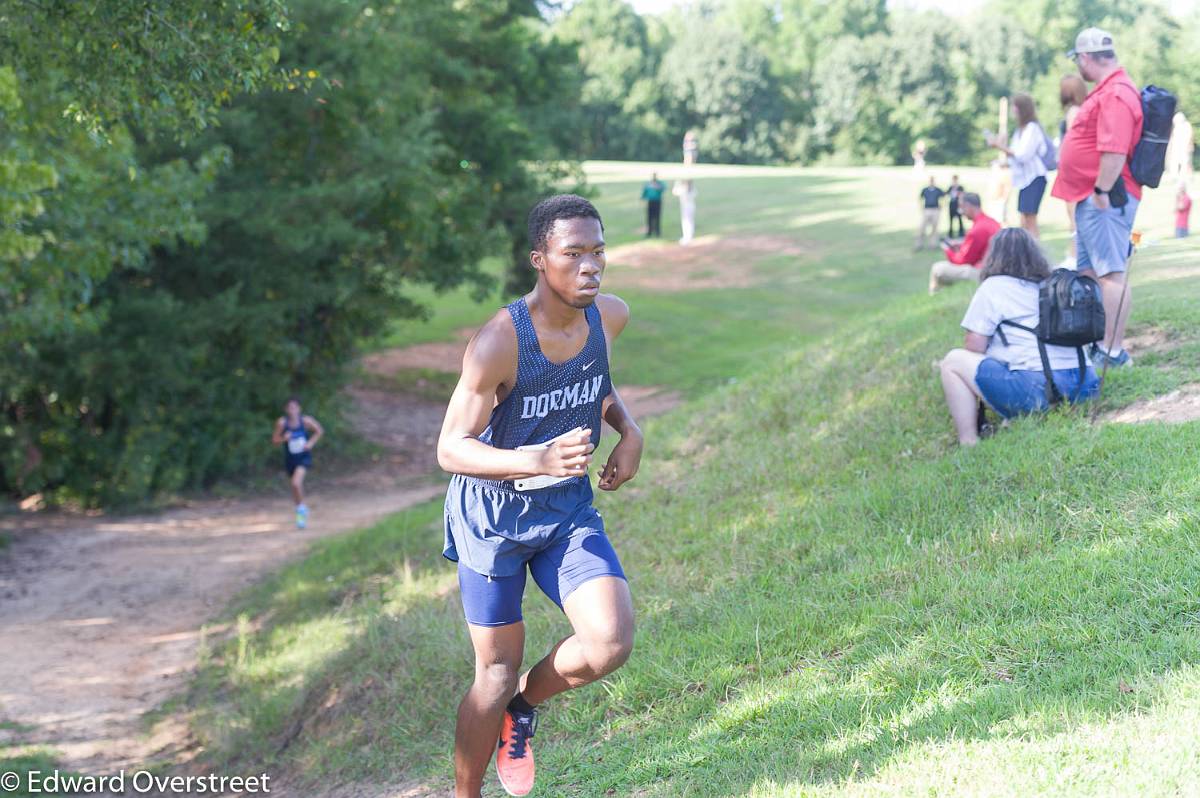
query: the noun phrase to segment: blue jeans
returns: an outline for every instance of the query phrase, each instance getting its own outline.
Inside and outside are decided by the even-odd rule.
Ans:
[[[1004,418],[1008,418],[1047,410],[1049,406],[1046,396],[1046,380],[1042,370],[1010,370],[1007,364],[992,358],[985,358],[978,366],[975,379],[986,403]],[[1080,373],[1078,368],[1054,370],[1053,374],[1056,387],[1066,400],[1070,401],[1078,389],[1077,401],[1083,401],[1093,398],[1099,390],[1099,380],[1093,368],[1089,366],[1084,373],[1082,388],[1080,384]]]

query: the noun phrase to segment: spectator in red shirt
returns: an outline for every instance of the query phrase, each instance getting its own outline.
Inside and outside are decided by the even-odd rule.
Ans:
[[[1105,341],[1093,347],[1092,359],[1102,365],[1121,366],[1131,363],[1123,347],[1123,336],[1131,304],[1125,272],[1131,249],[1130,238],[1141,194],[1140,186],[1133,180],[1128,163],[1142,131],[1143,118],[1140,93],[1116,58],[1112,35],[1099,29],[1090,27],[1079,34],[1070,55],[1084,79],[1095,84],[1066,133],[1061,147],[1058,174],[1051,195],[1067,202],[1076,202],[1077,270],[1100,281],[1106,313]]]
[[[1177,238],[1186,238],[1189,234],[1189,216],[1192,205],[1192,201],[1187,191],[1186,184],[1180,183],[1178,191],[1176,205],[1176,226],[1175,234]]]
[[[942,246],[946,259],[934,263],[930,269],[929,292],[932,296],[941,286],[964,280],[978,281],[981,266],[992,238],[1001,228],[997,221],[982,212],[980,195],[970,192],[962,193],[960,204],[962,212],[973,224],[962,243],[956,247],[943,238]]]

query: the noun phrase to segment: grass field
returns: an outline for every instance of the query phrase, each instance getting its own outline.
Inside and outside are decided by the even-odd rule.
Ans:
[[[1200,479],[1198,426],[1092,424],[1078,411],[1019,423],[969,452],[956,449],[931,362],[962,339],[958,324],[970,294],[965,285],[928,299],[923,290],[932,253],[911,253],[918,183],[908,170],[789,170],[713,168],[699,182],[700,234],[788,236],[810,254],[731,258],[726,270],[752,270],[738,286],[660,291],[613,265],[605,284],[631,302],[634,321],[614,352],[616,382],[668,386],[690,397],[684,406],[647,424],[647,454],[636,484],[598,500],[633,587],[639,622],[637,649],[627,666],[601,683],[549,702],[538,733],[539,796],[1189,795],[1200,781]],[[227,773],[252,764],[312,782],[447,783],[455,706],[473,670],[452,567],[440,558],[440,501],[317,546],[311,556],[241,596],[229,612],[239,634],[205,649],[202,670],[188,703],[214,766]],[[1167,240],[1169,197],[1154,196],[1144,204],[1141,227],[1155,243],[1136,257],[1133,332],[1157,331],[1167,343],[1109,379],[1103,404],[1115,408],[1193,381],[1200,360],[1199,247]],[[595,163],[589,168],[613,246],[634,241],[640,221],[637,185],[649,167]],[[567,630],[561,615],[532,588],[525,603],[531,661]],[[452,294],[435,300],[441,337],[491,312]],[[1042,212],[1054,261],[1063,251],[1062,207],[1051,201]],[[428,340],[429,333],[400,326],[389,342]],[[981,186],[981,173],[962,169],[967,188]],[[668,201],[664,230],[678,224]]]

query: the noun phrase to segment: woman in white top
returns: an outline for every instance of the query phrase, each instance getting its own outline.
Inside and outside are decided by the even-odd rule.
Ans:
[[[1039,283],[1050,275],[1050,266],[1036,241],[1022,228],[1006,228],[993,236],[980,276],[981,282],[961,323],[965,331],[964,348],[951,350],[939,365],[944,393],[960,444],[973,445],[978,442],[979,400],[1005,419],[1048,409],[1046,381],[1036,337],[1032,332],[1005,325],[1003,336],[997,333],[1001,321],[1011,321],[1035,329],[1039,320]],[[1099,389],[1099,381],[1085,354],[1086,367],[1081,375],[1076,348],[1046,345],[1055,385],[1064,398],[1073,402],[1091,399]]]
[[[1047,169],[1043,157],[1047,152],[1047,137],[1038,120],[1033,100],[1028,94],[1017,94],[1012,97],[1012,107],[1018,124],[1007,147],[999,137],[992,139],[992,146],[1008,155],[1013,187],[1018,190],[1018,209],[1021,219],[1021,226],[1036,239],[1039,235],[1037,216],[1046,186]]]

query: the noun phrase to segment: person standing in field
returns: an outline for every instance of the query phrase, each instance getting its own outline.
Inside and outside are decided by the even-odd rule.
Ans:
[[[693,240],[695,233],[696,191],[693,180],[688,179],[684,180],[676,180],[671,191],[678,198],[680,205],[681,232],[680,245],[687,245]]]
[[[1013,188],[1018,190],[1018,209],[1022,227],[1036,239],[1039,235],[1037,217],[1046,186],[1047,169],[1044,159],[1050,143],[1037,118],[1034,102],[1028,94],[1019,93],[1012,96],[1011,107],[1018,123],[1007,146],[998,136],[992,139],[991,145],[1007,155]]]
[[[558,195],[539,202],[529,214],[530,261],[538,277],[533,291],[500,310],[472,339],[464,356],[462,375],[450,400],[438,444],[438,464],[452,475],[446,498],[443,556],[457,563],[461,598],[475,657],[475,679],[458,708],[455,742],[455,798],[480,798],[484,774],[493,756],[501,785],[511,795],[526,795],[534,785],[535,767],[531,742],[537,728],[537,707],[557,694],[589,684],[618,669],[631,654],[634,636],[633,604],[625,575],[596,510],[588,470],[605,420],[621,438],[599,472],[599,489],[614,492],[638,473],[644,437],[612,385],[609,370],[611,346],[629,321],[629,307],[616,296],[599,293],[605,266],[603,224],[593,204],[576,195]],[[521,604],[528,574],[566,616],[573,630],[533,667],[520,675],[525,638]]]
[[[295,504],[297,528],[303,529],[307,526],[309,510],[305,502],[304,483],[305,477],[312,464],[312,450],[324,434],[323,426],[314,418],[303,414],[298,397],[290,397],[284,405],[284,415],[276,420],[271,443],[283,446],[284,462]]]
[[[958,175],[952,175],[951,185],[947,188],[949,224],[948,237],[952,239],[964,237],[963,218],[960,207],[960,201],[965,189],[960,185]],[[955,223],[957,219],[958,232],[956,236],[955,232]]]
[[[1129,160],[1142,132],[1143,118],[1141,94],[1117,59],[1112,35],[1097,28],[1087,28],[1077,36],[1074,49],[1068,54],[1075,62],[1082,78],[1094,84],[1064,139],[1052,195],[1066,202],[1076,202],[1077,267],[1080,272],[1099,280],[1107,316],[1104,342],[1093,347],[1092,358],[1100,364],[1119,368],[1132,362],[1122,343],[1132,301],[1126,278],[1126,264],[1132,251],[1131,236],[1142,191],[1130,173]]]
[[[1073,126],[1079,110],[1086,98],[1088,93],[1086,84],[1078,74],[1071,74],[1063,77],[1060,81],[1060,101],[1064,117],[1060,122],[1060,132],[1057,145],[1060,149],[1068,130]],[[1061,266],[1075,270],[1077,263],[1077,251],[1075,215],[1076,202],[1064,202],[1068,220],[1069,237],[1067,253]]]
[[[945,259],[934,263],[930,270],[928,291],[931,296],[943,286],[956,282],[968,280],[978,281],[981,267],[991,239],[1000,229],[999,223],[982,211],[980,198],[978,194],[968,192],[963,194],[961,202],[964,214],[972,221],[972,227],[960,245],[952,246],[947,240],[942,242]]]
[[[1163,181],[1170,180],[1180,183],[1187,183],[1191,177],[1195,147],[1194,132],[1193,128],[1183,112],[1176,112],[1172,121],[1172,128],[1168,143],[1164,167]]]
[[[926,168],[926,145],[923,139],[918,139],[915,143],[911,154],[913,161],[913,170],[916,175],[923,176]]]
[[[661,237],[661,224],[662,196],[665,190],[665,186],[654,173],[649,182],[643,186],[641,197],[647,204],[647,230],[646,237]]]
[[[683,163],[686,165],[692,165],[698,163],[698,138],[696,133],[692,130],[688,130],[685,134],[682,145],[683,153]]]
[[[1186,238],[1189,234],[1189,219],[1192,202],[1187,190],[1186,184],[1181,183],[1177,192],[1175,209],[1176,211],[1175,234],[1176,238]]]
[[[940,215],[940,201],[945,192],[936,186],[935,178],[931,175],[927,186],[920,191],[918,196],[922,204],[922,216],[914,251],[924,249],[928,246],[932,247],[937,239],[938,220]]]

